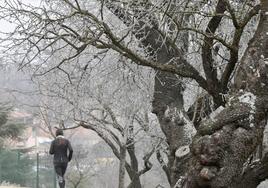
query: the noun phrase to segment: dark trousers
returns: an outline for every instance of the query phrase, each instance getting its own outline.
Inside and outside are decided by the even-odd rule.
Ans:
[[[68,163],[54,163],[55,173],[56,171],[58,181],[59,183],[60,188],[65,188],[65,182],[64,175],[66,171]]]

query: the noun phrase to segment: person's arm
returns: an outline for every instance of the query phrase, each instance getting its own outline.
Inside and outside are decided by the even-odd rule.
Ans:
[[[52,154],[50,155],[54,154],[54,141],[52,141],[50,147],[49,154]]]
[[[68,145],[69,153],[68,160],[71,161],[72,157],[73,151],[70,141],[68,141]]]

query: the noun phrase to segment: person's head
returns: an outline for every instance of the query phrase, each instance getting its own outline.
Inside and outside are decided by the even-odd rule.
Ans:
[[[59,135],[63,136],[63,131],[61,129],[57,129],[56,132],[56,136],[60,136]]]

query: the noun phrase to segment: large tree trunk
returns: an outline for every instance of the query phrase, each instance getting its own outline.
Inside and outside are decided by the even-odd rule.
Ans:
[[[176,164],[176,158],[175,154],[178,148],[189,143],[189,140],[185,137],[184,124],[179,117],[179,114],[183,107],[182,87],[178,79],[174,75],[161,72],[157,72],[155,79],[155,85],[153,107],[153,111],[157,116],[162,130],[165,135],[169,148],[167,170],[168,168],[167,176],[169,176],[169,182],[172,187],[176,182],[180,175],[181,175],[180,170]],[[175,87],[173,86],[178,85]]]
[[[159,121],[160,126],[162,130],[165,135],[168,146],[168,162],[164,168],[169,182],[171,187],[175,185],[180,176],[184,174],[187,161],[184,159],[189,157],[185,156],[179,159],[176,155],[176,151],[181,147],[189,144],[190,142],[189,134],[185,130],[185,123],[180,115],[183,111],[183,92],[184,90],[183,85],[182,78],[174,74],[166,72],[161,71],[157,71],[155,76],[154,95],[154,99],[152,103],[153,108],[152,112],[155,113]],[[181,51],[177,48],[172,47],[168,42],[163,46],[164,41],[155,40],[161,38],[162,38],[160,34],[154,30],[150,30],[149,32],[145,32],[147,36],[143,42],[144,46],[151,46],[156,53],[156,61],[161,64],[174,63],[177,61],[172,61],[172,59],[176,59],[180,62],[186,61],[183,58],[183,51]],[[182,36],[182,41],[180,45],[184,51],[188,51],[188,32],[184,32]],[[176,8],[176,1],[172,1],[169,12],[175,12]],[[169,25],[171,31],[176,31],[175,27],[172,23],[171,25]]]
[[[245,163],[248,159],[256,150],[257,146],[261,144],[263,136],[263,131],[267,121],[268,99],[268,31],[268,0],[263,0],[261,6],[261,16],[257,30],[246,51],[242,60],[236,77],[232,95],[226,108],[219,113],[215,118],[202,122],[195,137],[191,146],[191,151],[192,155],[190,168],[188,174],[184,187],[189,188],[199,188],[203,187],[214,188],[256,188],[259,182],[268,176],[265,172],[267,163],[265,159],[260,163],[249,169],[243,170]],[[255,177],[257,173],[261,176],[259,178]]]
[[[154,95],[154,99],[152,104],[153,110],[152,110],[156,115],[159,121],[162,130],[165,135],[168,146],[168,163],[165,168],[168,179],[171,186],[175,185],[177,180],[183,173],[180,168],[186,164],[179,165],[178,161],[176,158],[175,153],[179,147],[184,145],[189,144],[189,140],[185,132],[184,123],[181,119],[179,115],[183,108],[183,94],[182,96],[183,88],[181,78],[174,74],[160,71],[157,71],[155,78]],[[146,50],[149,46],[148,53],[149,53],[156,58],[156,61],[161,64],[173,63],[180,62],[186,62],[183,58],[182,52],[177,48],[173,47],[170,42],[160,40],[164,40],[157,28],[152,28],[143,21],[139,21],[135,26],[136,29],[134,33],[135,37],[140,40],[140,43]],[[154,18],[150,21],[154,24]],[[186,39],[187,35],[183,38]],[[171,61],[175,59],[177,61]]]
[[[168,181],[172,187],[174,186],[181,175],[183,175],[188,164],[187,160],[190,156],[186,155],[181,158],[176,157],[176,152],[180,147],[190,143],[188,136],[189,134],[185,132],[185,122],[183,122],[180,115],[183,110],[183,86],[181,81],[181,77],[179,77],[175,74],[161,71],[157,71],[155,76],[154,95],[154,99],[152,105],[153,109],[152,112],[155,113],[158,119],[162,130],[165,135],[168,146],[168,164],[164,164],[160,152],[157,153],[158,157],[161,161],[161,164],[167,176]],[[183,57],[183,52],[171,41],[165,40],[158,29],[157,21],[155,21],[154,15],[150,15],[150,24],[148,24],[140,18],[142,14],[143,6],[152,6],[150,4],[146,5],[146,1],[139,1],[139,3],[134,6],[133,11],[138,10],[136,16],[138,21],[135,24],[134,30],[132,31],[136,38],[140,41],[140,45],[144,47],[150,55],[152,55],[159,64],[177,64],[181,65],[181,69],[185,69],[186,73],[188,69],[193,70],[194,74],[201,78],[199,74]],[[130,15],[122,9],[109,1],[106,5],[109,10],[110,10],[127,25],[132,25],[132,20]],[[184,32],[181,45],[187,52],[188,32]],[[174,25],[169,25],[171,31]],[[177,1],[172,1],[175,5]],[[204,83],[205,79],[200,81]],[[172,4],[170,7],[175,8]],[[203,87],[205,87],[203,83]]]

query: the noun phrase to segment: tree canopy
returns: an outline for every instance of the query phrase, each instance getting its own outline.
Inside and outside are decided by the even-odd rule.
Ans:
[[[39,89],[48,97],[65,99],[62,108],[70,107],[73,116],[80,126],[96,131],[107,143],[122,162],[121,166],[126,168],[132,180],[128,187],[140,187],[139,176],[150,169],[149,157],[155,152],[171,186],[191,188],[204,187],[223,188],[255,187],[267,177],[266,170],[267,157],[259,152],[257,165],[250,160],[257,150],[262,150],[263,131],[267,121],[267,107],[268,36],[268,4],[266,0],[254,1],[219,0],[215,1],[190,0],[150,1],[139,0],[135,1],[123,1],[97,0],[93,1],[73,0],[43,0],[39,6],[25,4],[19,0],[10,1],[6,0],[0,5],[1,17],[15,24],[14,31],[5,34],[2,43],[5,50],[5,60],[19,63],[19,69],[29,68],[36,82],[49,77],[58,78],[43,85],[39,83]],[[121,93],[112,85],[96,84],[91,96],[89,88],[95,83],[89,84],[94,65],[101,65],[106,69],[111,61],[122,67],[128,66],[127,70],[138,70],[141,65],[143,71],[134,71],[137,77],[130,74],[124,74],[131,85],[136,83],[136,79],[149,73],[143,67],[148,67],[154,70],[154,74],[144,79],[139,79],[137,86],[146,87],[145,80],[149,82],[153,79],[153,91],[148,97],[137,87],[133,96],[130,95],[131,89],[122,93],[113,99],[105,96]],[[140,171],[135,153],[136,135],[139,131],[137,123],[146,134],[147,115],[143,116],[143,112],[149,109],[148,104],[137,105],[136,96],[151,103],[151,110],[156,116],[161,129],[165,137],[168,152],[164,153],[155,148],[144,157],[144,169]],[[186,90],[192,85],[202,91],[196,96]],[[123,98],[120,104],[131,104],[130,108],[115,107],[116,101]],[[177,152],[189,145],[190,151],[182,154]],[[96,109],[88,108],[91,103],[101,108]],[[131,161],[125,161],[127,150]],[[186,103],[187,95],[191,95],[190,102]],[[193,138],[189,131],[194,132],[196,128],[196,133]],[[86,105],[75,103],[82,100]],[[117,81],[118,74],[111,78]],[[136,114],[142,114],[142,118],[137,118]],[[106,92],[100,92],[95,96],[97,90]],[[168,160],[163,160],[163,154]],[[105,80],[105,84],[112,80]],[[55,91],[54,86],[60,89]],[[108,129],[107,124],[112,125]]]

